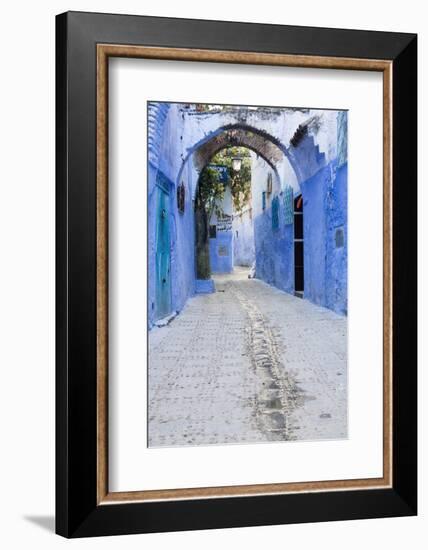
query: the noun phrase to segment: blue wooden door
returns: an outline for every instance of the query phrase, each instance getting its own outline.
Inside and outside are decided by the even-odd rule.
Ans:
[[[160,319],[168,315],[171,311],[171,290],[170,267],[170,240],[169,217],[169,194],[163,189],[158,186],[158,195],[156,219],[157,220],[156,235],[156,319]]]

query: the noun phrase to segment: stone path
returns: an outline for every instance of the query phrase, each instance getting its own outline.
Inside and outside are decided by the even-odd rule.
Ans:
[[[215,277],[217,293],[197,296],[189,300],[183,311],[167,327],[155,328],[149,333],[149,442],[150,447],[264,442],[271,441],[335,439],[347,437],[347,382],[346,351],[347,327],[346,318],[283,292],[258,280],[247,278],[247,270],[240,268],[232,274]]]

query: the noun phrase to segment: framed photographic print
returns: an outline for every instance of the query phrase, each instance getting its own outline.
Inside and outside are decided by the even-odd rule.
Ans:
[[[57,496],[57,533],[71,537],[416,515],[416,35],[408,34],[70,12],[57,16]]]

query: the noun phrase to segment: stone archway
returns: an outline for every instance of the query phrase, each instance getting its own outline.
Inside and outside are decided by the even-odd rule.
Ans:
[[[197,279],[207,279],[211,277],[210,257],[209,222],[207,214],[200,204],[198,191],[200,178],[205,167],[210,164],[212,158],[221,151],[233,147],[240,147],[252,151],[268,165],[275,176],[276,185],[280,187],[281,180],[277,167],[287,158],[276,140],[265,132],[236,125],[225,129],[221,129],[208,139],[204,139],[192,153],[193,166],[199,175],[194,191],[195,221],[195,259]],[[228,266],[233,265],[233,259],[229,259]],[[221,263],[224,270],[225,258]],[[190,154],[187,159],[190,163]],[[226,248],[224,245],[218,248]]]
[[[202,169],[216,153],[224,149],[232,146],[243,147],[250,149],[260,156],[275,170],[278,163],[282,161],[284,154],[280,147],[272,141],[273,137],[257,133],[253,129],[249,129],[236,126],[222,130],[200,146],[194,153],[194,164],[198,170]]]
[[[278,175],[277,168],[284,158],[287,158],[294,169],[292,162],[288,155],[287,148],[276,138],[265,131],[254,126],[248,125],[242,122],[220,126],[216,129],[204,134],[202,138],[188,147],[177,176],[177,182],[181,180],[182,175],[185,165],[193,159],[193,164],[198,174],[214,155],[221,150],[231,146],[241,146],[250,149],[266,161]]]
[[[327,164],[325,154],[321,152],[306,124],[302,124],[297,127],[288,143],[283,141],[265,130],[254,125],[239,121],[220,126],[207,132],[203,132],[203,124],[200,129],[204,134],[202,138],[186,148],[186,152],[182,157],[182,163],[177,176],[177,183],[180,179],[185,165],[193,158],[194,166],[199,173],[214,153],[230,145],[240,145],[250,149],[260,156],[277,171],[279,165],[285,158],[289,162],[300,185]]]
[[[185,207],[173,213],[176,223],[171,223],[171,278],[181,283],[173,286],[172,299],[172,309],[180,311],[187,299],[195,290],[194,202],[200,170],[218,150],[231,145],[245,146],[255,153],[253,157],[257,167],[271,171],[275,182],[280,182],[272,194],[266,193],[266,206],[263,210],[265,223],[262,232],[258,224],[261,218],[262,191],[257,183],[257,202],[254,223],[254,232],[264,237],[255,244],[257,264],[264,268],[257,276],[290,293],[290,286],[282,283],[290,274],[284,272],[287,262],[291,265],[291,259],[279,257],[270,266],[269,259],[282,245],[279,241],[284,237],[283,232],[274,230],[272,242],[277,243],[275,251],[265,248],[265,229],[268,230],[274,206],[284,210],[283,198],[292,188],[294,195],[307,192],[307,182],[335,159],[335,133],[326,131],[332,128],[335,122],[331,117],[304,108],[271,107],[211,106],[203,111],[192,104],[180,104],[153,102],[148,105],[148,128],[149,208],[155,208],[154,192],[157,172],[163,172],[171,183],[173,208],[176,202],[176,194],[179,187],[185,189]],[[150,227],[150,245],[152,250],[156,239],[155,228]],[[266,187],[266,178],[260,171],[256,179]],[[150,289],[150,302],[155,302],[154,289]]]

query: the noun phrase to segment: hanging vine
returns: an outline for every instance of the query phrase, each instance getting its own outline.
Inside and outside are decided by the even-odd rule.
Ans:
[[[199,206],[204,206],[209,220],[215,211],[218,217],[222,215],[221,203],[224,197],[226,187],[229,185],[231,190],[234,210],[239,213],[251,199],[251,157],[248,149],[243,147],[230,147],[221,151],[214,156],[211,161],[202,171],[199,178],[198,197]],[[240,170],[236,171],[233,168],[233,159],[238,157],[241,158],[241,165]],[[217,166],[225,166],[227,169],[227,182],[223,181],[223,173],[214,167]]]

